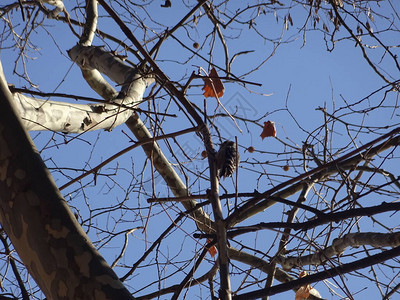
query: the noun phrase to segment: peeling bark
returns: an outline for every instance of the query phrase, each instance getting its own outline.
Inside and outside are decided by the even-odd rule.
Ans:
[[[48,299],[133,299],[129,292],[93,246],[66,204],[39,155],[35,150],[29,137],[23,128],[11,105],[12,95],[8,89],[0,64],[0,222],[12,242],[20,257],[32,276]]]

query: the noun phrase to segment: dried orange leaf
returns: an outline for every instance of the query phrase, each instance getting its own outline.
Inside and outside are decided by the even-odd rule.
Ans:
[[[210,247],[208,251],[208,252],[212,258],[213,257],[217,254],[217,249],[214,245]],[[208,239],[207,242],[208,244],[211,243],[211,240]]]
[[[209,97],[213,97],[218,98],[223,96],[225,88],[216,71],[214,67],[213,67],[210,72],[208,77],[203,77],[204,83],[204,87],[201,89],[205,91],[204,92],[203,94],[206,98]]]
[[[296,292],[295,296],[295,300],[299,300],[308,299],[308,298],[310,294],[309,290],[310,292],[311,287],[310,285],[306,285],[299,288]]]
[[[275,123],[271,121],[266,121],[268,122],[264,122],[264,125],[263,130],[260,136],[263,140],[265,137],[276,137],[276,132]]]
[[[322,298],[319,292],[314,288],[309,285],[307,285],[299,288],[296,292],[295,296],[295,300],[301,300],[308,299],[310,296],[311,295],[317,298],[323,299]]]
[[[311,287],[311,285],[307,284],[307,285],[300,287],[296,292],[295,296],[295,300],[301,300],[308,299],[310,295],[310,294],[315,297],[318,298],[322,298],[320,294],[315,288]],[[302,271],[299,275],[299,278],[301,278],[308,275],[306,271]]]
[[[304,277],[308,275],[307,271],[302,271],[301,273],[300,271],[299,278],[300,278]]]

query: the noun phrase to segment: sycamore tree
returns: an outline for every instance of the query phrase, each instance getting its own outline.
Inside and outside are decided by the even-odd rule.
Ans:
[[[398,216],[400,194],[399,173],[399,48],[400,5],[395,1],[328,0],[268,1],[104,1],[19,0],[1,2],[0,147],[1,299],[256,299],[276,295],[290,299],[312,299],[397,298],[400,286],[400,238]]]

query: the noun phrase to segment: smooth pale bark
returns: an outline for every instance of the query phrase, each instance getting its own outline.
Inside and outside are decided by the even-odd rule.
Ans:
[[[79,133],[87,131],[103,129],[104,130],[111,130],[117,126],[125,123],[134,112],[131,108],[133,102],[125,105],[125,100],[117,100],[113,103],[124,105],[122,107],[112,104],[74,104],[56,101],[48,101],[41,99],[29,97],[19,93],[13,93],[13,105],[19,116],[21,117],[24,128],[29,131],[46,130],[67,133]],[[135,103],[139,103],[145,90],[147,83],[140,75],[136,75],[137,80],[132,84],[131,91],[136,99]]]
[[[96,69],[101,73],[107,76],[114,82],[120,85],[126,85],[132,82],[132,74],[136,73],[138,70],[127,65],[118,57],[109,52],[104,50],[103,47],[89,46],[85,46],[77,44],[67,52],[70,58],[82,68],[85,69]]]
[[[277,257],[277,262],[281,265],[283,269],[287,271],[295,267],[301,269],[309,265],[323,265],[332,257],[338,255],[342,255],[347,248],[351,247],[356,248],[368,245],[376,248],[389,247],[394,248],[400,246],[400,232],[388,233],[366,232],[367,233],[350,233],[345,235],[341,238],[337,238],[333,240],[332,245],[316,253],[308,255],[296,257],[287,257],[281,256]]]
[[[50,18],[56,18],[59,14],[60,12],[64,11],[65,7],[63,1],[61,0],[41,0],[41,1],[50,5],[55,6],[55,7],[50,13],[48,16]]]
[[[141,103],[146,87],[155,81],[153,77],[141,74],[138,70],[127,65],[117,57],[99,47],[77,45],[67,52],[70,56],[80,67],[85,78],[93,89],[110,102],[103,104],[75,104],[63,102],[50,101],[29,97],[15,92],[13,104],[18,113],[21,117],[24,127],[29,131],[40,130],[48,130],[57,132],[72,133],[79,133],[87,131],[100,129],[111,130],[117,126],[126,122],[134,113],[134,109]],[[113,89],[102,77],[100,72],[102,72],[119,85],[123,85],[120,94],[115,93]]]
[[[0,64],[0,223],[9,237],[23,263],[48,299],[134,299],[105,261],[95,249],[67,206],[39,155],[35,150],[29,137],[23,128],[10,103],[13,99],[6,82]]]

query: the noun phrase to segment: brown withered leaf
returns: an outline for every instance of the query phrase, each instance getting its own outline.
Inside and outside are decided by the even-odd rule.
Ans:
[[[262,140],[267,137],[276,137],[276,132],[275,123],[271,121],[266,121],[268,122],[264,122],[264,125],[263,130],[260,136],[261,136]]]
[[[208,77],[203,77],[204,85],[205,86],[201,89],[205,91],[204,92],[203,94],[206,98],[209,97],[213,97],[218,98],[223,96],[225,90],[224,86],[217,73],[217,72],[214,67],[213,67],[210,72]]]
[[[217,249],[214,245],[210,247],[208,251],[208,252],[212,258],[213,257],[217,254]],[[211,243],[211,240],[207,239],[207,244]]]
[[[315,297],[318,298],[322,298],[320,294],[315,288],[311,287],[312,286],[308,284],[304,286],[301,286],[296,292],[295,296],[295,300],[301,300],[308,299],[310,296],[310,294]],[[299,279],[308,275],[306,271],[302,271],[299,275]]]

